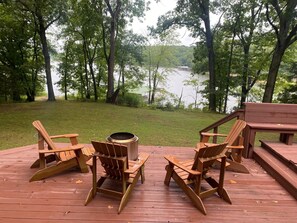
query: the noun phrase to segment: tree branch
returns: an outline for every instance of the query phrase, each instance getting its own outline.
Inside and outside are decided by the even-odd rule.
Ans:
[[[61,14],[60,14],[56,17],[58,18],[56,18],[51,21],[45,26],[45,30],[47,30],[49,26],[50,26],[55,22],[61,18]]]
[[[268,3],[265,4],[266,8],[266,16],[267,20],[274,30],[278,39],[279,39],[279,34],[277,26],[275,25],[274,24],[271,20],[270,17],[269,8]]]

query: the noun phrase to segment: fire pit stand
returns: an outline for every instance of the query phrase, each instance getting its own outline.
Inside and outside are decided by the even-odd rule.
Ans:
[[[107,137],[107,141],[115,143],[123,144],[127,146],[128,150],[128,159],[133,160],[137,160],[138,156],[138,137],[135,135],[131,133],[125,132],[116,132],[118,133],[114,133]]]

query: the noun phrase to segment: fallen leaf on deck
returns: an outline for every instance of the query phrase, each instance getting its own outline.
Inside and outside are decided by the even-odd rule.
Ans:
[[[233,180],[228,181],[232,184],[236,184],[237,182],[234,180]]]
[[[76,184],[79,184],[83,182],[84,181],[78,180],[77,179]]]

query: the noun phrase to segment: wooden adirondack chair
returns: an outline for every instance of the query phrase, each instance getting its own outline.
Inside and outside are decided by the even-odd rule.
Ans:
[[[33,181],[44,179],[75,167],[79,167],[82,173],[88,173],[88,167],[86,161],[91,158],[92,153],[94,152],[93,148],[85,148],[83,144],[78,144],[77,138],[78,134],[69,134],[50,136],[49,135],[40,121],[38,119],[32,123],[38,133],[38,151],[39,157],[31,166],[31,168],[41,168],[31,177],[30,182]],[[61,148],[56,146],[52,139],[56,139],[59,138],[70,138],[71,145]]]
[[[249,173],[249,171],[242,163],[241,165],[242,157],[242,153],[244,148],[243,143],[243,141],[242,132],[246,125],[246,121],[237,119],[230,130],[228,134],[211,133],[207,132],[202,132],[201,134],[202,138],[200,143],[197,144],[197,148],[203,147],[203,146],[209,142],[210,137],[225,137],[223,143],[227,143],[227,146],[228,150],[226,151],[227,159],[227,167],[226,165],[227,170],[230,170],[243,173]]]
[[[133,189],[137,183],[140,176],[141,176],[141,182],[144,183],[144,165],[147,160],[149,156],[148,154],[139,154],[138,160],[134,161],[128,160],[128,153],[126,145],[110,143],[111,142],[102,142],[92,141],[93,146],[96,152],[93,157],[93,163],[92,167],[93,177],[93,186],[90,191],[85,202],[85,206],[95,197],[98,192],[118,198],[122,199],[121,200],[118,210],[119,214],[123,209],[127,203]],[[102,167],[104,168],[104,172],[101,176],[97,182],[97,156],[101,162]],[[106,181],[108,179],[111,181]]]
[[[227,142],[223,144],[217,144],[215,145],[202,147],[198,149],[195,149],[196,154],[194,160],[180,161],[173,156],[165,156],[165,158],[169,163],[165,168],[167,172],[166,176],[164,181],[165,185],[169,186],[170,180],[172,178],[186,194],[194,204],[203,214],[207,214],[205,207],[201,200],[212,195],[216,193],[224,200],[231,204],[231,200],[227,192],[223,187],[225,170],[226,157],[225,155]],[[212,177],[207,175],[208,170],[210,169],[212,165],[217,159],[221,159],[221,165],[219,179],[219,183]],[[201,184],[204,179],[210,186],[207,190],[202,188]]]

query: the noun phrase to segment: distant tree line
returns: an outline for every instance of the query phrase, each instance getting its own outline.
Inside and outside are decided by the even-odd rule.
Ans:
[[[0,2],[0,100],[9,101],[21,101],[24,97],[28,101],[34,101],[37,95],[44,91],[43,86],[46,85],[48,101],[55,101],[52,77],[53,59],[58,62],[57,69],[59,76],[58,85],[66,101],[73,92],[79,98],[85,100],[103,100],[109,103],[116,103],[118,98],[147,83],[147,104],[156,104],[157,93],[160,93],[160,83],[166,81],[166,76],[174,66],[185,66],[192,67],[192,80],[186,81],[198,91],[197,75],[208,75],[207,86],[202,92],[208,99],[205,105],[210,111],[226,112],[228,99],[231,95],[239,99],[238,107],[242,106],[245,101],[282,102],[297,103],[296,85],[297,67],[296,51],[297,29],[297,0],[253,0],[249,1],[239,0],[178,0],[175,9],[160,17],[157,26],[149,28],[149,36],[138,35],[127,29],[134,18],[142,18],[148,6],[145,0],[130,1],[126,0],[50,0],[12,0]],[[197,41],[194,47],[181,46],[173,29],[184,26],[188,28]],[[181,102],[182,94],[177,101]],[[195,101],[195,108],[199,102]]]
[[[158,52],[163,48],[170,48],[170,57],[175,56],[175,60],[167,58],[173,63],[165,64],[163,60],[158,61],[160,66],[175,66],[179,64],[187,66],[191,66],[193,54],[193,48],[181,46],[169,46],[170,43],[160,43],[158,46],[150,46],[146,38],[127,30],[127,25],[132,22],[132,17],[142,17],[146,7],[145,1],[132,1],[122,0],[112,1],[106,0],[102,1],[98,0],[65,1],[57,0],[17,0],[13,1],[1,1],[0,6],[1,25],[0,40],[0,75],[1,85],[0,96],[6,100],[20,101],[24,95],[27,101],[34,101],[37,94],[43,91],[43,87],[46,82],[49,102],[55,100],[52,77],[52,60],[58,61],[59,87],[64,94],[65,101],[69,96],[70,92],[75,92],[80,99],[91,99],[95,100],[104,99],[108,102],[114,103],[119,93],[124,94],[131,88],[135,88],[140,85],[147,76],[141,67],[156,55],[162,56],[164,52]],[[148,55],[149,51],[154,51],[153,54]],[[118,76],[114,75],[116,69]],[[154,102],[150,98],[149,103]],[[59,31],[54,35],[55,30]],[[152,47],[157,49],[151,50]],[[155,83],[155,91],[157,87]]]

